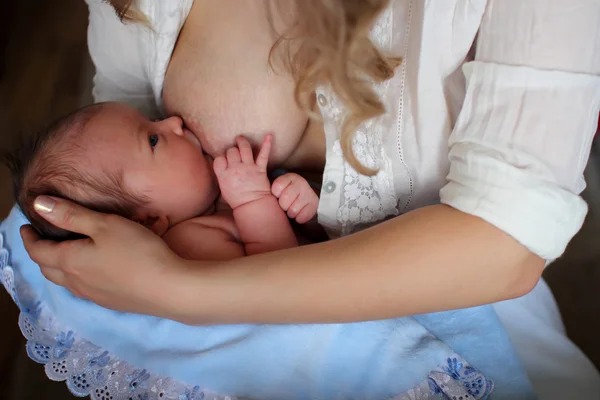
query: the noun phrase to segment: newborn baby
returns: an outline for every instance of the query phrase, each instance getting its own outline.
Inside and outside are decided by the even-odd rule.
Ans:
[[[165,240],[177,254],[187,259],[223,260],[296,246],[297,241],[287,217],[295,218],[298,223],[309,222],[316,214],[318,198],[306,180],[295,174],[284,174],[271,184],[267,176],[267,166],[272,140],[271,134],[266,136],[256,158],[248,141],[241,137],[237,139],[237,145],[215,159],[203,152],[199,141],[193,133],[182,126],[182,119],[174,117],[152,122],[127,105],[116,103],[102,103],[83,108],[59,120],[9,157],[17,203],[34,228],[44,237],[59,240],[77,238],[75,234],[55,227],[39,217],[33,208],[33,200],[41,194],[63,197],[100,212],[117,214],[143,224]]]

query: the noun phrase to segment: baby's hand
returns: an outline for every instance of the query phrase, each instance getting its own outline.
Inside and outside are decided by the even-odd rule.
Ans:
[[[271,189],[272,194],[279,199],[279,204],[282,209],[287,212],[288,217],[295,219],[298,224],[303,224],[311,220],[316,216],[319,200],[318,196],[310,186],[306,179],[294,173],[288,173],[277,178],[273,183]]]
[[[213,166],[223,198],[233,210],[243,205],[260,199],[266,196],[271,196],[270,183],[266,171],[272,143],[272,135],[266,135],[258,155],[255,162],[251,146],[246,138],[240,136],[236,139],[237,147],[233,147],[228,150],[225,156],[217,157],[214,161]]]

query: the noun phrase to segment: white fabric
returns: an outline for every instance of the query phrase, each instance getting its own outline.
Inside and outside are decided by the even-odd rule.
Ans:
[[[547,260],[557,258],[580,227],[588,208],[579,196],[585,185],[583,176],[600,107],[600,8],[599,0],[395,0],[373,29],[373,40],[385,51],[404,58],[393,79],[375,87],[389,112],[360,126],[353,148],[364,165],[380,168],[375,178],[358,175],[342,158],[338,139],[345,108],[326,86],[318,91],[317,102],[324,119],[327,149],[327,158],[318,217],[332,236],[347,234],[403,212],[441,202],[487,220]],[[87,0],[90,8],[89,48],[97,70],[94,93],[96,101],[124,101],[153,115],[158,112],[165,72],[180,30],[194,0],[140,0],[137,7],[149,18],[151,28],[121,24],[108,4],[100,0]],[[562,331],[551,341],[539,342],[563,352],[565,363],[579,363],[580,355]],[[521,319],[521,331],[510,329],[515,324],[505,322],[521,351],[519,336],[533,341],[528,319]],[[582,369],[597,382],[597,372],[586,364]],[[524,362],[534,370],[540,365]],[[520,354],[527,360],[531,351]],[[521,303],[511,303],[517,311]]]
[[[88,46],[91,57],[96,69],[94,80],[93,97],[96,102],[113,101],[120,101],[139,109],[150,116],[158,116],[162,86],[167,67],[180,30],[193,4],[193,0],[170,0],[166,1],[146,0],[135,1],[140,9],[150,22],[150,27],[140,24],[123,24],[117,17],[113,8],[103,0],[86,0],[90,13],[88,31]]]
[[[556,303],[550,290],[545,281],[541,280],[531,293],[519,299],[497,303],[494,307],[501,321],[504,325],[523,363],[535,391],[540,399],[598,399],[600,395],[600,378],[598,372],[588,358],[571,342],[566,337],[566,333]]]
[[[362,161],[380,167],[381,173],[373,178],[359,177],[342,159],[336,145],[344,109],[327,87],[318,93],[325,99],[318,103],[324,116],[327,140],[326,180],[334,190],[322,193],[319,217],[332,235],[345,234],[400,213],[439,201],[492,223],[547,260],[557,258],[580,227],[588,208],[578,196],[585,186],[583,174],[600,106],[600,3],[595,0],[451,0],[437,1],[395,0],[373,30],[374,41],[385,51],[405,59],[394,78],[377,88],[389,113],[363,125],[356,148]],[[89,49],[97,69],[94,92],[96,101],[115,100],[128,102],[150,114],[156,114],[168,61],[193,0],[139,1],[139,9],[148,17],[151,28],[119,22],[110,6],[100,0],[90,0]],[[478,34],[475,62],[464,64]]]

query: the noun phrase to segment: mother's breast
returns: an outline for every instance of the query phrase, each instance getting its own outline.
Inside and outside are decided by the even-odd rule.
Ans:
[[[273,133],[275,138],[272,155],[273,165],[279,164],[287,159],[300,141],[307,122],[307,116],[296,104],[293,93],[295,84],[289,77],[276,74],[270,70],[265,58],[259,65],[226,59],[221,62],[212,58],[209,63],[205,58],[195,57],[193,52],[175,54],[168,69],[163,90],[163,103],[168,114],[181,116],[190,130],[198,136],[205,150],[212,156],[221,154],[235,143],[235,137],[241,134],[246,135],[253,145],[258,147],[266,133]]]

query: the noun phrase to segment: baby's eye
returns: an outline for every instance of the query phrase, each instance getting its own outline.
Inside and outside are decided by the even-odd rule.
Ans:
[[[159,141],[159,136],[155,134],[150,134],[148,138],[151,149],[154,149],[158,143]]]

